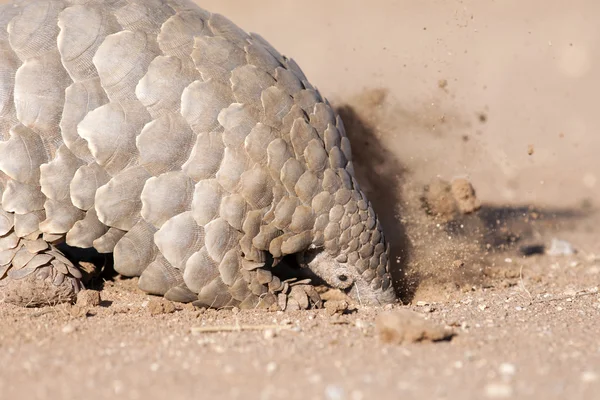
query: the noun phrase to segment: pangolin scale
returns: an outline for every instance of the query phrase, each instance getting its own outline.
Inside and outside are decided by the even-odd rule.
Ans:
[[[363,304],[384,304],[395,300],[389,272],[389,249],[376,214],[355,179],[350,144],[340,118],[292,60],[280,54],[259,35],[248,34],[221,15],[210,13],[185,0],[23,0],[0,6],[0,190],[0,297],[7,302],[32,306],[71,300],[81,287],[81,271],[54,246],[60,243],[114,254],[115,269],[124,276],[139,276],[139,289],[174,300],[212,307],[269,308],[285,307],[287,300],[304,309],[318,295],[312,286],[284,279],[275,272],[285,256],[296,255],[298,271],[306,271],[330,286],[342,289]]]

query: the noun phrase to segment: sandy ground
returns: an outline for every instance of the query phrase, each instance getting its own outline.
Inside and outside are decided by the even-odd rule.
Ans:
[[[399,291],[405,304],[395,308],[410,309],[456,334],[451,340],[397,345],[384,343],[378,336],[374,321],[383,310],[358,307],[355,312],[332,316],[324,310],[282,313],[200,310],[178,304],[174,313],[151,315],[153,300],[135,289],[135,280],[109,280],[97,284],[104,302],[88,309],[61,306],[30,310],[0,305],[0,398],[5,399],[161,399],[166,398],[317,399],[473,399],[492,398],[596,399],[600,390],[600,214],[597,210],[600,197],[600,120],[596,98],[600,90],[597,66],[600,62],[600,3],[591,0],[570,2],[443,0],[412,1],[374,0],[367,4],[354,0],[257,1],[211,0],[201,3],[205,8],[225,14],[245,29],[259,32],[286,54],[296,58],[312,82],[340,108],[354,144],[357,169],[381,216],[394,249]],[[477,214],[455,217],[449,224],[426,214],[420,200],[424,186],[438,177],[448,180],[462,176],[470,178],[484,207]],[[578,251],[571,255],[523,255],[523,250],[551,246],[553,238],[568,241]],[[254,331],[200,333],[200,327],[253,327]]]

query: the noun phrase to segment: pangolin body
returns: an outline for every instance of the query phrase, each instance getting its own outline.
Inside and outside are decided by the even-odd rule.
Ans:
[[[24,0],[0,6],[0,184],[2,192],[0,216],[0,296],[10,303],[36,305],[71,299],[80,287],[81,272],[53,246],[60,242],[114,254],[115,269],[125,276],[138,276],[141,290],[177,301],[193,302],[212,307],[238,306],[244,308],[281,306],[297,287],[275,274],[275,267],[286,255],[296,255],[300,266],[331,286],[343,289],[362,303],[386,303],[395,300],[388,268],[389,250],[374,210],[355,180],[350,146],[342,121],[293,61],[280,54],[260,36],[244,32],[223,16],[207,12],[186,0]],[[310,300],[316,292],[302,288]]]

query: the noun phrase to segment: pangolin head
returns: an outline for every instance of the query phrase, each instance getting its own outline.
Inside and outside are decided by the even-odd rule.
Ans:
[[[357,201],[357,195],[342,207],[334,206],[329,213],[329,222],[323,233],[321,241],[317,236],[316,241],[324,244],[321,246],[311,245],[308,249],[297,254],[298,263],[302,266],[308,268],[331,287],[341,289],[361,305],[382,305],[392,303],[397,299],[392,283],[390,272],[389,247],[373,208],[359,189],[357,192],[361,199]]]

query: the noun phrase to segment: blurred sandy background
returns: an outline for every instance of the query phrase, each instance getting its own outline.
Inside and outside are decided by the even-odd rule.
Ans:
[[[198,3],[207,9],[224,14],[247,30],[260,33],[283,53],[294,58],[321,92],[337,104],[347,101],[365,89],[385,88],[390,90],[389,107],[396,112],[385,141],[417,179],[427,180],[437,175],[447,178],[465,174],[471,178],[482,200],[497,203],[532,203],[555,206],[577,206],[584,200],[600,199],[600,108],[597,101],[600,91],[600,75],[597,70],[600,59],[600,3],[594,0],[565,2],[536,0],[525,1],[455,0],[384,0],[362,1],[334,0],[274,1],[207,0]]]

